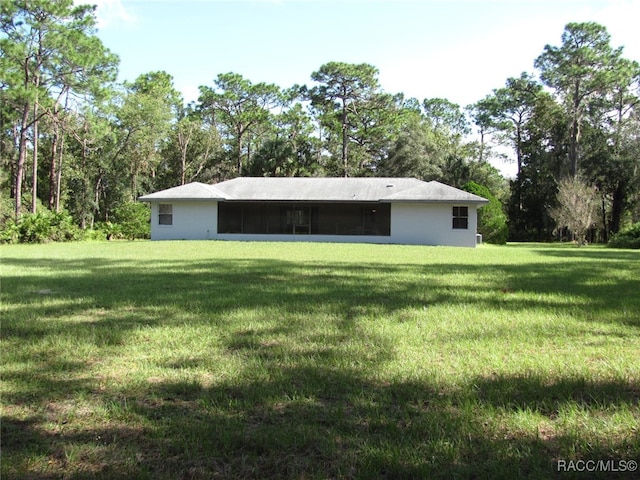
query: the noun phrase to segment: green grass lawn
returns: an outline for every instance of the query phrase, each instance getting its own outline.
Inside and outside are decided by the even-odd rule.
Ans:
[[[465,248],[329,244],[211,242],[118,242],[1,246],[2,478],[64,479],[335,478],[598,478],[596,471],[558,471],[558,464],[595,469],[587,460],[610,462],[599,478],[636,478],[632,460],[640,460],[640,256],[637,251],[535,244]]]

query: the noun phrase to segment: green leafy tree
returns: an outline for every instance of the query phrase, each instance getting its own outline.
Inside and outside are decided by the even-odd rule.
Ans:
[[[411,117],[409,121],[405,122],[403,131],[398,135],[387,156],[380,164],[377,172],[379,176],[398,177],[411,177],[428,181],[433,180],[440,180],[443,176],[444,160],[436,134],[429,124],[425,123],[419,113]]]
[[[320,125],[324,129],[329,151],[337,153],[339,173],[345,177],[359,171],[363,161],[352,162],[350,148],[355,149],[353,139],[364,126],[362,119],[373,114],[372,110],[377,108],[375,97],[380,93],[377,68],[368,64],[351,64],[340,62],[330,62],[323,65],[316,71],[312,73],[311,79],[318,84],[308,91],[312,106],[318,111]],[[336,150],[336,142],[339,146]]]
[[[614,88],[617,76],[616,72],[621,60],[622,48],[613,49],[610,44],[610,36],[605,27],[593,22],[567,24],[563,33],[561,46],[546,45],[542,54],[536,59],[534,64],[540,71],[543,82],[554,90],[564,103],[569,121],[568,159],[570,174],[574,177],[578,176],[581,153],[583,121],[589,108],[601,101],[604,96]]]
[[[530,215],[530,211],[524,212],[525,208],[523,189],[532,187],[523,173],[526,160],[535,162],[537,158],[527,155],[526,151],[532,152],[535,141],[535,136],[532,132],[537,128],[536,123],[542,119],[540,112],[553,101],[550,95],[543,91],[543,86],[529,74],[523,72],[520,77],[507,79],[504,87],[493,90],[492,94],[479,101],[471,107],[472,115],[482,131],[486,133],[496,140],[497,144],[511,148],[515,155],[517,168],[512,190],[513,197],[510,202],[511,223],[512,227],[519,229],[528,223],[522,218]],[[543,148],[535,150],[542,154]],[[513,235],[518,238],[519,234]]]
[[[556,195],[558,179],[569,174],[566,163],[566,150],[567,126],[566,117],[562,108],[552,97],[544,95],[538,98],[531,120],[527,123],[522,145],[522,169],[520,175],[511,182],[511,194],[507,208],[509,220],[510,233],[509,239],[520,241],[547,241],[553,238],[554,223],[548,212]]]
[[[124,185],[121,190],[119,186],[127,183],[127,177],[114,165],[117,133],[112,122],[113,107],[108,101],[98,102],[94,97],[92,102],[85,102],[83,107],[69,115],[66,145],[68,164],[64,181],[58,180],[57,187],[61,192],[57,194],[58,198],[65,197],[67,207],[83,230],[94,226],[95,219],[107,219],[109,214],[109,197],[113,197],[113,191],[119,191],[118,199],[124,196]],[[63,165],[59,164],[57,168],[59,173]]]
[[[575,177],[581,175],[598,185],[601,197],[602,236],[605,241],[609,234],[618,230],[625,211],[632,208],[630,200],[637,189],[633,181],[637,158],[629,148],[628,135],[633,135],[633,113],[638,103],[638,81],[640,69],[637,62],[630,61],[622,57],[623,48],[613,48],[610,44],[610,37],[605,27],[595,23],[573,23],[566,26],[560,47],[547,46],[541,56],[536,59],[536,66],[540,69],[543,81],[552,88],[561,100],[568,118],[567,153],[569,174]]]
[[[148,239],[150,236],[150,218],[151,214],[149,204],[138,202],[128,202],[122,204],[114,210],[112,217],[113,222],[118,225],[117,234],[123,238],[131,240],[140,239]]]
[[[616,82],[609,93],[596,108],[591,108],[587,115],[584,138],[585,150],[583,157],[583,174],[597,185],[603,198],[602,204],[603,240],[620,229],[625,212],[633,208],[633,199],[639,190],[637,173],[640,168],[640,163],[634,143],[637,144],[639,122],[635,112],[640,104],[638,93],[640,89],[640,67],[637,62],[621,59],[616,70]]]
[[[69,91],[80,92],[95,86],[94,78],[99,77],[105,81],[113,80],[118,59],[106,49],[95,35],[95,7],[86,5],[75,6],[72,0],[34,0],[27,2],[15,0],[2,2],[0,6],[0,31],[4,35],[0,40],[0,53],[3,82],[3,103],[18,111],[15,124],[17,153],[14,163],[12,185],[12,191],[15,198],[15,210],[16,218],[20,215],[25,167],[29,137],[31,137],[34,158],[32,188],[33,207],[37,192],[38,122],[48,111],[55,110],[60,101]]]
[[[527,124],[532,120],[536,104],[541,96],[546,95],[541,84],[530,75],[523,72],[520,77],[507,79],[505,87],[493,90],[492,94],[479,101],[472,106],[477,124],[481,126],[485,132],[492,132],[497,137],[500,144],[505,144],[513,148],[516,157],[517,169],[517,176],[519,176],[522,169],[523,159],[523,145],[527,132]]]
[[[461,137],[470,133],[470,127],[467,118],[459,105],[452,102],[446,99],[440,98],[430,98],[423,101],[422,106],[425,117],[431,122],[433,128],[437,130],[444,131],[454,136]]]
[[[311,116],[300,101],[301,88],[296,86],[283,92],[283,110],[274,114],[273,121],[274,130],[272,136],[262,144],[247,166],[246,173],[253,176],[310,176],[320,174],[321,168],[318,160],[319,141],[314,135],[315,130]]]
[[[139,179],[147,180],[154,176],[160,160],[160,152],[168,136],[172,123],[176,118],[178,109],[182,106],[182,98],[178,91],[174,88],[172,76],[165,72],[159,71],[141,75],[132,83],[125,83],[125,91],[121,106],[116,113],[118,123],[119,147],[118,151],[130,178],[130,199],[135,200],[139,193],[147,191],[149,186],[140,187]]]
[[[297,145],[300,149],[296,151],[291,143],[281,138],[274,138],[263,143],[261,147],[248,164],[245,173],[250,176],[268,176],[277,177],[286,176],[290,177],[297,176],[310,176],[315,173],[316,167],[313,150],[309,149],[304,145]]]
[[[460,106],[445,99],[436,98],[424,100],[422,105],[424,122],[430,131],[436,146],[442,167],[442,175],[436,179],[453,186],[460,187],[470,180],[470,161],[473,150],[472,144],[466,143],[463,138],[470,132],[468,121]]]
[[[400,131],[401,121],[397,96],[381,92],[377,92],[364,102],[356,111],[352,119],[353,128],[349,136],[351,153],[349,163],[352,169],[352,176],[367,176],[375,173],[380,162],[386,155]]]
[[[283,111],[273,114],[273,132],[270,138],[263,143],[247,165],[244,173],[253,176],[310,176],[318,174],[321,170],[320,165],[317,160],[319,147],[319,140],[314,137],[314,127],[311,117],[299,101],[300,87],[294,87],[284,92]]]
[[[189,106],[181,111],[179,120],[172,125],[169,137],[161,153],[162,160],[157,172],[159,188],[167,188],[191,182],[197,179],[206,180],[216,177],[211,172],[222,148],[220,135],[215,126],[206,121],[198,111]]]
[[[219,127],[223,138],[228,142],[235,161],[236,174],[241,176],[243,167],[251,157],[256,138],[265,130],[270,130],[272,115],[271,110],[281,103],[281,91],[276,85],[264,83],[254,84],[237,73],[218,74],[214,88],[201,85],[199,100],[201,111],[210,118],[210,121]]]
[[[510,193],[509,182],[496,167],[486,161],[475,160],[469,161],[469,175],[470,181],[485,186],[496,198],[502,206],[506,205],[509,200]]]
[[[483,235],[483,241],[495,244],[506,244],[508,235],[507,217],[501,203],[491,192],[486,186],[471,181],[463,186],[464,190],[487,199],[490,202],[478,210],[478,232]]]
[[[474,144],[465,142],[465,135],[471,131],[465,115],[458,105],[444,99],[425,99],[421,104],[411,98],[398,107],[395,122],[400,127],[395,129],[394,139],[385,159],[379,166],[377,174],[385,176],[406,176],[427,180],[437,180],[456,186],[460,186],[469,181],[473,170],[470,160],[473,155]]]

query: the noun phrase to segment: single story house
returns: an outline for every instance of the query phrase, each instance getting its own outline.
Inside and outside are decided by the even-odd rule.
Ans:
[[[436,181],[426,182],[410,178],[241,177],[211,185],[195,182],[139,197],[141,201],[150,202],[152,211],[151,240],[192,239],[352,242],[463,246],[474,247],[477,242],[477,209],[489,201],[483,198]]]

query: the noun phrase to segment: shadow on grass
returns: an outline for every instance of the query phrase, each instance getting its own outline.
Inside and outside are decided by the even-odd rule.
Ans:
[[[46,318],[67,317],[87,312],[94,317],[81,319],[93,328],[103,326],[113,331],[113,338],[104,338],[105,343],[118,343],[118,331],[123,333],[142,324],[153,325],[171,320],[166,314],[194,313],[202,318],[218,320],[233,309],[271,308],[307,312],[329,306],[338,314],[347,318],[360,315],[363,310],[394,312],[402,308],[467,303],[489,309],[497,307],[515,312],[533,308],[573,311],[578,307],[597,312],[605,322],[616,321],[620,312],[640,310],[640,279],[637,274],[640,262],[635,265],[627,261],[630,253],[601,250],[541,249],[542,254],[571,258],[586,252],[590,258],[608,258],[608,262],[579,262],[573,261],[516,265],[470,265],[450,264],[418,265],[299,263],[276,260],[213,260],[209,262],[158,261],[152,265],[133,265],[105,259],[72,260],[33,259],[32,261],[54,274],[46,277],[32,276],[4,277],[5,303],[13,306],[16,317],[23,317],[28,309],[32,317]],[[8,321],[4,334],[30,337],[50,333],[51,325],[17,324]],[[6,258],[2,263],[20,265],[23,261]],[[466,277],[462,284],[449,280],[454,276]],[[513,302],[507,301],[512,293],[524,294]],[[117,317],[111,314],[116,308],[119,312]],[[640,325],[631,317],[631,324]],[[553,298],[542,298],[551,293]]]
[[[549,383],[537,378],[477,379],[455,391],[447,391],[429,382],[381,383],[364,378],[357,371],[335,370],[324,364],[313,367],[274,368],[269,379],[204,387],[191,382],[164,382],[121,391],[106,401],[120,406],[111,416],[111,426],[64,430],[55,435],[41,433],[45,417],[2,420],[3,456],[35,455],[48,458],[52,473],[22,472],[21,478],[56,478],[63,471],[65,478],[374,478],[635,478],[635,472],[606,473],[578,472],[571,474],[557,471],[558,460],[600,459],[617,461],[639,458],[640,442],[639,438],[583,438],[553,425],[558,412],[577,405],[594,406],[603,414],[622,402],[637,402],[639,396],[628,385],[592,382],[585,379]],[[533,412],[543,417],[542,426],[515,431],[495,420],[496,410]],[[145,427],[130,428],[129,423]]]
[[[580,258],[596,260],[604,260],[625,261],[640,262],[640,252],[627,249],[613,249],[604,247],[586,248],[578,247],[574,245],[552,248],[534,248],[533,250],[540,255],[564,258]]]
[[[3,278],[3,299],[7,306],[2,325],[3,344],[13,350],[3,361],[3,381],[11,385],[2,400],[11,407],[2,418],[2,477],[34,478],[515,478],[573,478],[556,471],[557,459],[637,459],[640,455],[640,440],[636,437],[604,438],[596,434],[586,439],[553,423],[559,411],[583,407],[604,416],[621,405],[638,405],[638,385],[631,383],[595,382],[585,378],[552,380],[535,377],[503,376],[475,378],[462,385],[443,385],[436,381],[378,381],[375,372],[396,355],[390,341],[365,329],[359,319],[393,314],[408,308],[466,304],[516,313],[530,309],[571,313],[581,308],[594,314],[581,319],[640,326],[637,316],[624,312],[640,312],[638,275],[611,279],[612,266],[560,260],[551,264],[477,266],[456,264],[408,265],[299,264],[273,260],[220,260],[189,262],[163,261],[147,267],[106,259],[68,260],[32,259],[52,274],[48,276],[24,275]],[[220,357],[243,365],[232,378],[174,380],[167,376],[105,389],[89,373],[94,362],[108,356],[126,355],[131,336],[147,328],[192,325],[214,326],[222,332],[215,351]],[[186,372],[206,370],[210,361],[205,350],[178,358],[170,355],[153,360],[158,368]],[[496,413],[530,412],[541,417],[546,427],[519,431],[496,420]],[[331,331],[313,331],[308,319],[319,313],[335,323]],[[249,311],[257,315],[251,327],[236,328],[234,316]],[[64,352],[65,338],[84,344],[90,353]],[[607,256],[623,273],[630,269],[627,256]],[[79,395],[91,409],[78,411],[71,401]],[[353,350],[344,344],[355,337],[367,350]],[[20,266],[23,261],[4,258],[3,264]],[[632,478],[632,472],[621,472],[615,478]],[[309,342],[294,346],[287,338]]]

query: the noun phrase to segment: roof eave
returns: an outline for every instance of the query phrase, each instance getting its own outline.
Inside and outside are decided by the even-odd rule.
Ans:
[[[146,202],[162,202],[160,201],[173,202],[200,201],[205,202],[227,202],[231,203],[236,202],[287,203],[389,203],[421,203],[444,204],[471,204],[484,205],[488,203],[488,200],[443,199],[389,199],[369,200],[347,199],[312,199],[248,199],[236,198],[232,199],[226,198],[215,198],[183,197],[179,198],[173,197],[158,197],[140,196],[137,201]]]
[[[381,199],[379,203],[419,203],[452,204],[473,204],[484,205],[488,203],[488,200],[478,200],[456,199]]]
[[[178,198],[174,197],[156,197],[142,196],[138,198],[138,201],[147,202],[156,202],[163,201],[170,202],[197,201],[207,202],[222,201],[229,200],[224,198],[214,198],[206,197],[208,198],[196,197],[182,197]]]

